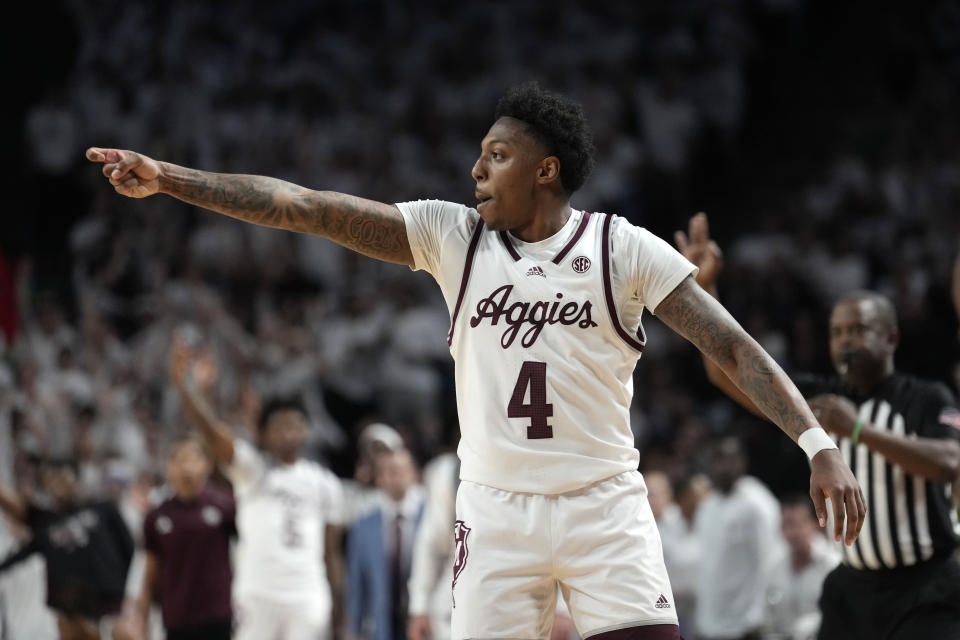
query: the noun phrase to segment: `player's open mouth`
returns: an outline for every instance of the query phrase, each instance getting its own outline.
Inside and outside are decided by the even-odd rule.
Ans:
[[[475,192],[475,196],[478,202],[476,209],[478,210],[484,205],[492,199],[492,197],[484,193],[477,191],[479,192]]]

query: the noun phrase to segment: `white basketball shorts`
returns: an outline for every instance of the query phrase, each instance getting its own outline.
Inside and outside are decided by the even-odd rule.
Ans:
[[[557,495],[514,493],[466,481],[461,482],[457,497],[453,593],[452,636],[453,640],[536,639],[549,637],[559,586],[580,635],[585,638],[610,630],[649,625],[678,624],[672,593],[663,558],[660,538],[647,498],[647,489],[639,471],[625,472],[576,491]]]
[[[330,599],[324,594],[320,594],[300,600],[280,601],[253,594],[235,595],[234,602],[237,625],[235,640],[263,640],[273,638],[283,640],[317,640],[331,637],[330,623],[331,617]]]

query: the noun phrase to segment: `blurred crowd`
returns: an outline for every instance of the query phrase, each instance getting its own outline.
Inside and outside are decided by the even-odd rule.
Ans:
[[[373,422],[394,426],[419,469],[454,446],[458,435],[444,301],[427,275],[361,258],[326,241],[243,224],[161,197],[135,202],[116,197],[81,157],[85,145],[118,146],[200,169],[261,174],[391,202],[430,196],[470,202],[470,169],[497,98],[509,84],[532,77],[581,101],[595,130],[599,166],[573,205],[614,212],[667,238],[698,208],[708,208],[725,253],[724,304],[787,370],[826,371],[826,312],[837,295],[856,288],[878,289],[896,302],[903,335],[898,367],[960,387],[955,321],[949,303],[949,273],[960,235],[960,36],[960,6],[943,0],[905,17],[880,8],[855,26],[856,9],[800,0],[593,3],[556,7],[537,0],[509,3],[297,2],[122,3],[69,0],[50,8],[50,21],[66,35],[57,44],[73,62],[22,111],[23,180],[39,188],[24,219],[6,219],[0,259],[0,486],[30,487],[41,459],[73,458],[83,494],[115,499],[133,532],[139,531],[154,492],[164,481],[164,449],[189,427],[167,365],[173,340],[185,341],[215,381],[213,404],[241,438],[254,440],[261,406],[270,397],[298,395],[311,423],[305,455],[356,481],[359,434]],[[759,486],[784,500],[807,485],[804,454],[775,429],[744,414],[708,386],[694,350],[648,316],[646,352],[637,370],[633,423],[643,471],[677,496],[660,509],[670,525],[693,536],[696,507],[710,491],[706,442],[734,434],[742,442]],[[9,618],[34,592],[7,585],[2,602],[9,637],[19,637]],[[3,528],[1,552],[16,548],[30,533],[13,525]],[[767,508],[770,535],[779,540],[780,508]],[[676,572],[696,584],[700,559]]]

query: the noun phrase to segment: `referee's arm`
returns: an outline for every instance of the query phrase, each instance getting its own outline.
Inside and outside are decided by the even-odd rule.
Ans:
[[[905,437],[877,428],[869,423],[864,423],[860,430],[858,440],[870,450],[880,454],[890,462],[903,468],[905,472],[936,482],[946,483],[955,481],[960,473],[960,443],[948,437]],[[848,399],[834,394],[821,394],[809,400],[809,405],[823,427],[841,437],[851,438],[858,418],[856,406]]]

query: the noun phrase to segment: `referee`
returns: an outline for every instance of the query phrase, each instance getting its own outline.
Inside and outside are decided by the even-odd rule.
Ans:
[[[891,301],[878,293],[863,291],[843,296],[832,309],[829,327],[830,352],[837,376],[792,375],[823,427],[833,433],[867,500],[867,517],[857,542],[843,549],[843,562],[824,581],[820,604],[823,617],[818,640],[911,640],[919,638],[960,638],[960,566],[952,555],[960,538],[960,526],[951,499],[951,484],[960,469],[960,416],[953,395],[945,385],[908,376],[894,370],[894,355],[899,338],[896,314]],[[716,296],[716,278],[722,267],[719,250],[709,238],[706,217],[700,213],[691,220],[689,238],[678,232],[677,241],[686,256],[701,267],[698,281]],[[725,393],[758,416],[764,415],[713,363],[704,360],[709,379]]]

